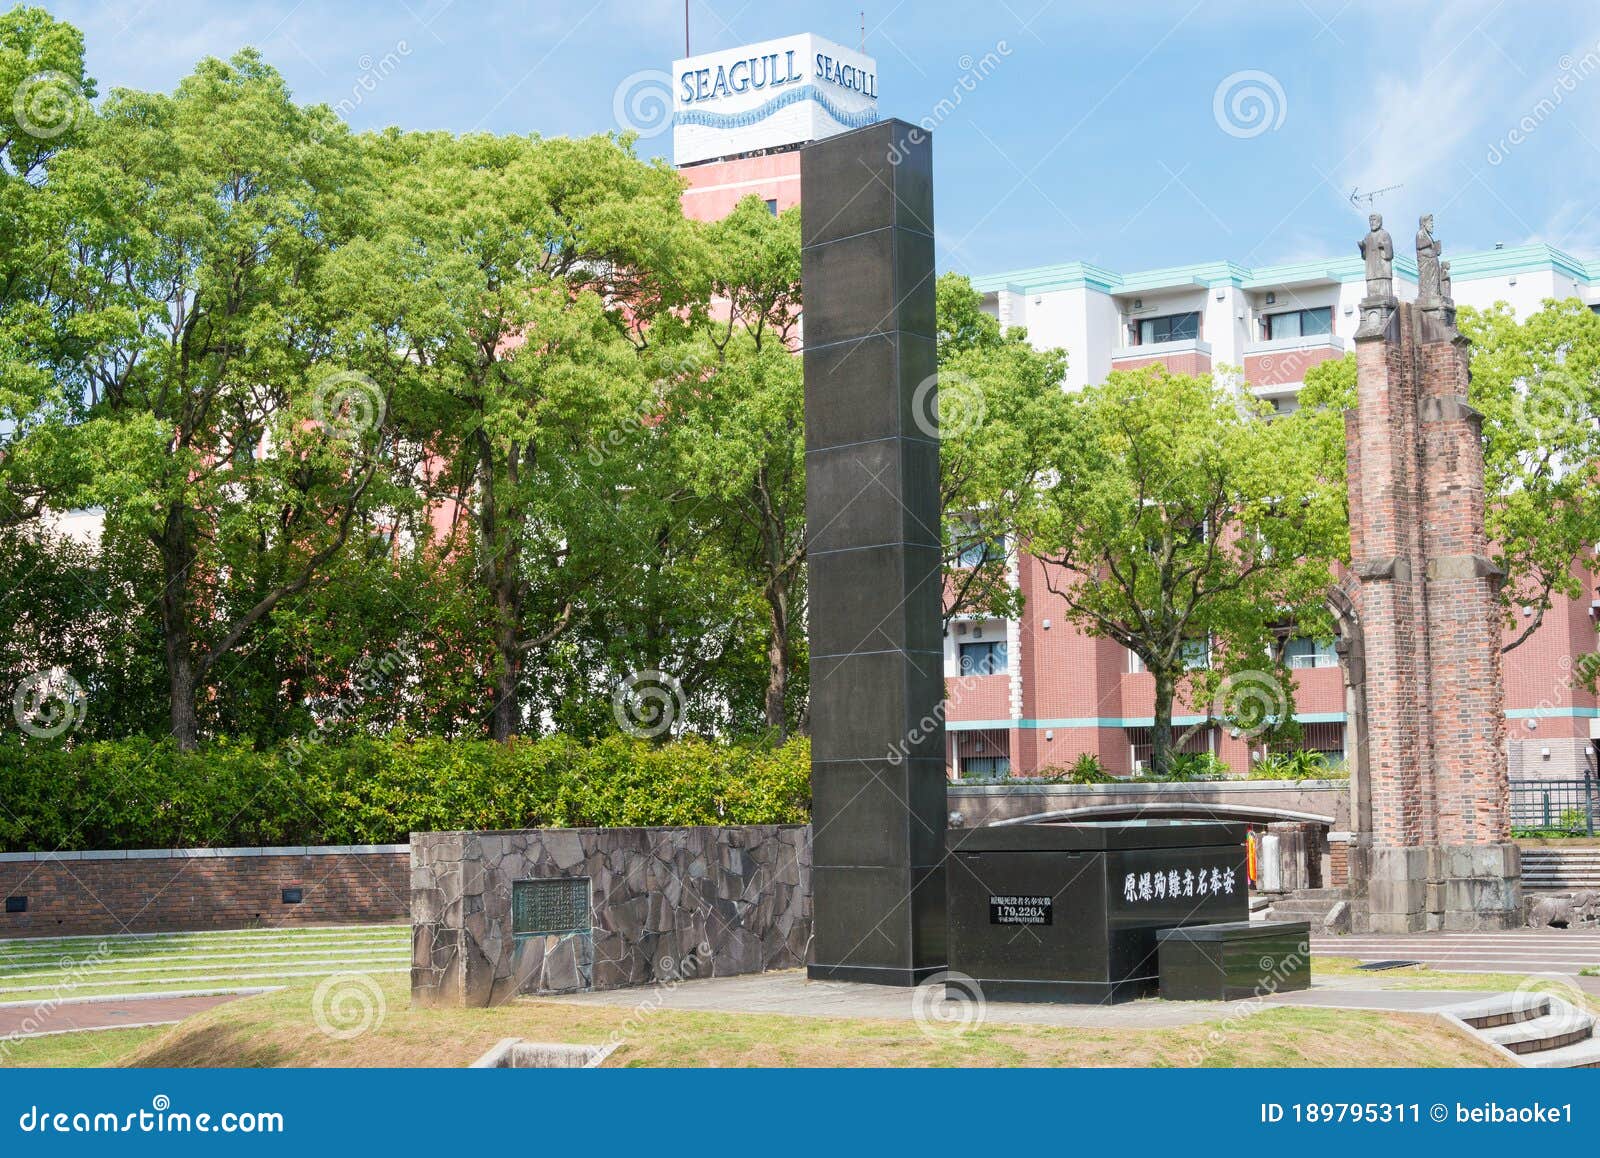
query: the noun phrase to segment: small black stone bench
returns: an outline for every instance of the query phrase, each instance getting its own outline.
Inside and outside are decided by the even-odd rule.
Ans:
[[[1159,953],[1159,989],[1161,998],[1172,1000],[1235,1000],[1310,988],[1309,922],[1242,921],[1188,926],[1161,930],[1157,933]]]

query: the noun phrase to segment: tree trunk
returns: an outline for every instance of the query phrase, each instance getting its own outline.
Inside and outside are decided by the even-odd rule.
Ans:
[[[492,686],[493,702],[490,718],[490,738],[504,742],[521,732],[521,719],[518,692],[523,661],[519,541],[518,510],[514,499],[501,501],[496,479],[497,447],[481,429],[477,434],[479,495],[478,510],[480,549],[484,554],[477,571],[492,599],[494,610],[493,642],[498,660]],[[507,482],[514,495],[519,448],[514,442],[506,453]]]
[[[183,508],[174,504],[169,509],[159,545],[163,566],[163,585],[161,609],[166,667],[169,681],[169,705],[172,734],[181,750],[187,751],[196,748],[198,736],[196,704],[196,685],[188,613],[189,570],[193,562]]]
[[[765,700],[765,723],[781,744],[787,740],[786,702],[790,653],[787,591],[784,587],[774,584],[767,591],[770,636],[767,654],[769,671]]]
[[[521,732],[521,719],[518,693],[522,656],[517,644],[515,625],[501,618],[502,627],[496,632],[496,645],[499,657],[494,687],[495,700],[491,720],[491,738],[497,741],[507,741]]]
[[[1169,674],[1154,672],[1155,682],[1154,711],[1152,734],[1151,773],[1159,777],[1169,774],[1172,757],[1172,720],[1175,695],[1175,681]]]

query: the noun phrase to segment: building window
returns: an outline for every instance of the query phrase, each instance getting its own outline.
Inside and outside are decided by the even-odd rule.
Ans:
[[[1185,669],[1200,669],[1209,667],[1209,648],[1208,641],[1204,639],[1185,640],[1182,646],[1182,653]],[[1129,673],[1142,673],[1148,670],[1141,658],[1130,649],[1129,654]]]
[[[1266,341],[1331,334],[1331,306],[1269,314],[1264,319]]]
[[[1005,641],[979,641],[959,644],[959,671],[961,676],[975,676],[1001,674],[1007,671],[1008,665],[1007,646]]]
[[[989,756],[966,756],[961,759],[961,775],[965,777],[997,777],[1010,775],[1009,756]]]
[[[1300,741],[1275,747],[1271,750],[1278,752],[1301,750],[1320,753],[1333,761],[1339,761],[1346,758],[1345,744],[1346,728],[1343,722],[1302,723]]]
[[[1153,755],[1153,727],[1131,727],[1124,730],[1130,746],[1132,763],[1135,774],[1147,772]],[[1196,729],[1181,746],[1180,753],[1185,755],[1216,754],[1217,742],[1217,730],[1214,726]],[[1173,725],[1170,742],[1176,743],[1188,729],[1186,725]]]
[[[1009,775],[1011,767],[1009,755],[1009,735],[1006,729],[978,729],[947,732],[950,765],[957,775],[965,777],[1003,777]]]
[[[1005,543],[1002,536],[993,539],[972,541],[962,548],[957,561],[958,566],[964,568],[974,568],[986,563],[1001,561],[1005,558]]]
[[[766,199],[765,204],[770,214],[774,216],[778,216],[778,201],[775,199]]]
[[[1285,654],[1286,666],[1292,669],[1325,668],[1338,666],[1338,657],[1332,641],[1325,642],[1309,637],[1295,637],[1288,640],[1285,646]]]
[[[1138,344],[1143,345],[1173,341],[1196,340],[1199,334],[1199,312],[1184,313],[1141,319],[1137,323]]]

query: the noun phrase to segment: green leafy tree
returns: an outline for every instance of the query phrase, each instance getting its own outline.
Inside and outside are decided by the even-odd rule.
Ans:
[[[93,81],[84,75],[82,37],[78,30],[37,8],[19,6],[0,16],[0,527],[16,526],[40,517],[50,493],[83,474],[65,446],[65,432],[77,410],[49,369],[67,335],[55,323],[51,290],[67,259],[62,239],[66,224],[58,202],[45,194],[54,158],[79,140],[85,122],[92,118]]]
[[[944,618],[973,613],[1012,617],[1020,612],[1020,594],[1007,576],[1023,547],[1020,536],[1070,417],[1070,404],[1062,387],[1068,364],[1064,350],[1035,351],[1022,327],[1005,328],[982,308],[982,299],[963,275],[946,273],[937,284],[938,403],[940,432],[943,564],[945,572]]]
[[[650,383],[639,352],[687,299],[681,285],[692,248],[679,203],[679,180],[668,168],[636,159],[629,142],[603,136],[580,140],[392,133],[372,145],[390,190],[378,232],[339,253],[337,275],[352,310],[367,310],[368,327],[393,354],[376,374],[396,398],[401,440],[426,450],[421,470],[430,500],[448,515],[453,545],[469,555],[484,630],[490,643],[488,725],[493,738],[504,740],[524,730],[529,706],[529,661],[594,611],[594,596],[649,546],[648,489],[623,448],[638,436]]]
[[[1548,301],[1520,323],[1504,303],[1483,311],[1462,309],[1458,325],[1472,343],[1471,403],[1483,414],[1487,530],[1495,559],[1508,575],[1499,595],[1510,636],[1504,648],[1509,651],[1533,636],[1556,597],[1579,598],[1585,586],[1576,565],[1592,562],[1600,534],[1600,317],[1578,300]]]
[[[1047,587],[1063,599],[1069,616],[1089,633],[1111,638],[1136,654],[1154,679],[1153,774],[1167,776],[1174,761],[1173,714],[1180,695],[1207,720],[1229,720],[1254,731],[1283,727],[1293,721],[1293,682],[1283,660],[1281,639],[1286,623],[1315,636],[1332,634],[1323,597],[1333,581],[1332,566],[1348,552],[1342,481],[1342,424],[1336,412],[1309,408],[1278,418],[1246,392],[1223,378],[1182,376],[1152,367],[1111,374],[1106,382],[1075,394],[1038,508],[1029,512],[1028,547],[1045,565]]]
[[[80,466],[78,484],[52,496],[58,506],[103,505],[109,534],[145,540],[157,560],[171,730],[181,747],[193,747],[201,730],[200,703],[215,703],[226,659],[258,637],[276,611],[321,580],[374,499],[383,401],[345,360],[340,325],[320,294],[318,274],[330,251],[362,224],[349,139],[329,109],[296,107],[278,75],[248,50],[229,62],[207,59],[170,96],[118,90],[81,129],[79,141],[53,158],[44,191],[52,218],[64,223],[64,259],[53,275],[49,304],[61,335],[50,368],[76,415],[70,442]]]
[[[1486,310],[1462,308],[1457,324],[1472,344],[1470,401],[1482,414],[1486,501],[1485,526],[1494,560],[1507,575],[1498,595],[1508,633],[1504,651],[1519,647],[1536,632],[1556,597],[1580,598],[1584,588],[1583,568],[1591,563],[1600,537],[1600,317],[1576,299],[1550,300],[1521,322],[1504,302]],[[1337,409],[1358,405],[1355,356],[1342,359],[1323,363],[1307,373],[1301,403]]]
[[[707,560],[722,559],[757,599],[762,612],[766,675],[760,717],[765,729],[781,740],[801,717],[803,700],[790,690],[803,669],[805,519],[804,396],[801,360],[793,348],[800,308],[800,222],[797,208],[773,216],[759,197],[743,199],[731,215],[704,228],[711,291],[716,305],[685,344],[664,413],[664,430],[670,442],[679,516],[688,527],[701,529]]]

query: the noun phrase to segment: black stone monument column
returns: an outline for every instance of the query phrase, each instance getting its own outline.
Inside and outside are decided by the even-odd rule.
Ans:
[[[944,843],[946,821],[940,563],[939,452],[935,392],[935,289],[930,136],[905,122],[890,120],[816,143],[802,151],[802,252],[808,501],[813,820],[813,978],[912,986],[943,968],[946,961]]]

